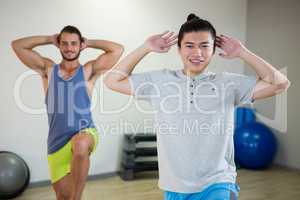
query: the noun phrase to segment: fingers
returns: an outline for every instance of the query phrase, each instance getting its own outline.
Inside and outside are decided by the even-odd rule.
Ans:
[[[215,40],[216,46],[221,48],[224,44],[230,40],[230,38],[226,36],[221,34],[220,36],[217,36]]]
[[[173,32],[169,32],[167,33],[163,36],[162,37],[165,41],[167,45],[167,46],[171,46],[177,43],[177,41],[178,35]]]
[[[178,35],[171,31],[166,31],[160,34],[154,35],[147,39],[149,45],[158,52],[168,52],[173,45],[177,43],[178,39],[177,41]]]
[[[177,34],[176,34],[172,31],[165,31],[162,33],[158,35],[161,37],[161,38],[166,40],[169,41],[175,40],[178,36]]]
[[[217,46],[220,46],[225,43],[225,40],[222,38],[218,36],[215,38],[215,42]]]
[[[223,40],[227,41],[230,40],[230,37],[226,36],[222,34],[220,34],[220,36]]]
[[[177,40],[178,36],[178,34],[174,34],[173,32],[173,35],[172,35],[168,38],[166,40],[167,43],[170,43],[176,40]]]
[[[218,48],[223,49],[223,48],[226,43],[227,41],[228,43],[229,38],[225,36],[224,38],[224,35],[219,35],[221,36],[217,36],[215,40],[215,44]],[[221,52],[223,53],[219,53],[218,55],[223,58],[227,58],[228,54],[227,56],[226,52]]]
[[[165,43],[165,47],[167,47],[167,48],[172,46],[177,43],[177,41],[178,35],[173,32],[169,31],[165,31],[162,35],[161,33],[161,38],[164,39]]]
[[[59,34],[56,34],[52,35],[51,41],[52,39],[52,44],[56,46],[57,47],[59,47],[58,38]]]
[[[215,43],[216,47],[221,48],[223,47],[221,46],[225,45],[221,43],[223,42],[216,40],[215,39]]]
[[[160,37],[163,39],[168,43],[170,43],[177,39],[178,35],[173,32],[167,31],[169,32],[167,32],[163,35]]]
[[[177,44],[178,41],[177,38],[176,39],[167,43],[167,47],[170,47],[176,44]]]
[[[174,32],[169,31],[165,31],[164,34],[161,35],[161,38],[166,39],[171,38],[169,37],[173,36]]]

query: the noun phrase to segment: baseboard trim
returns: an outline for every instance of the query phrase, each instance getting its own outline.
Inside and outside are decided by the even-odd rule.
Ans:
[[[290,170],[299,171],[300,169],[300,168],[292,166],[286,165],[282,163],[274,163],[273,165],[278,167],[283,168]]]
[[[88,176],[88,180],[95,180],[104,179],[116,176],[120,173],[118,172],[107,172],[109,173],[105,173],[93,175]],[[34,188],[39,187],[50,186],[51,184],[50,180],[46,180],[44,181],[40,181],[34,182],[29,184],[28,188]]]

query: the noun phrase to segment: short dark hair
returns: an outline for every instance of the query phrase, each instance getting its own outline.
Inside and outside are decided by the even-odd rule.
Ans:
[[[59,44],[60,40],[60,38],[62,33],[66,33],[77,34],[79,36],[80,42],[83,42],[84,40],[81,33],[77,27],[70,25],[68,25],[64,27],[60,32],[57,38]]]
[[[200,18],[196,15],[192,13],[188,15],[187,20],[184,24],[181,25],[178,36],[178,42],[177,44],[180,49],[181,45],[181,42],[183,38],[185,33],[201,31],[206,31],[210,32],[213,39],[214,41],[216,37],[216,31],[212,24],[208,21]],[[214,45],[214,52],[215,50],[215,43]]]

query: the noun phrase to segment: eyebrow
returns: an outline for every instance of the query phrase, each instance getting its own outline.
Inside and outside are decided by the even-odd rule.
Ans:
[[[69,43],[73,43],[77,42],[75,43],[79,42],[75,40],[73,41],[61,41],[62,43],[66,43],[71,42]]]
[[[201,42],[200,44],[212,44],[208,41],[203,41],[205,42]],[[196,44],[193,42],[186,42],[183,44]]]

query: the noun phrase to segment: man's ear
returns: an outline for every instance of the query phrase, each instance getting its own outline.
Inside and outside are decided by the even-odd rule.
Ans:
[[[80,50],[85,50],[83,49],[87,48],[86,43],[84,42],[86,42],[84,38],[83,38],[81,42],[80,43]]]

